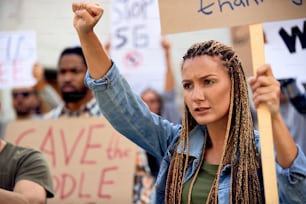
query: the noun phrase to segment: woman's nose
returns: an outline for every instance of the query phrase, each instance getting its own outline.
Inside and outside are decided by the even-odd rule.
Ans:
[[[192,93],[191,96],[193,100],[205,100],[205,91],[198,86],[195,86],[193,90],[192,89]]]

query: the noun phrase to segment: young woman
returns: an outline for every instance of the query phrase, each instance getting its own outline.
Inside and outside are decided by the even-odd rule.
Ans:
[[[139,97],[132,92],[127,82],[119,73],[118,69],[108,56],[93,30],[103,13],[103,8],[96,4],[88,3],[73,3],[74,25],[77,31],[88,65],[89,71],[85,79],[87,86],[93,90],[103,114],[118,131],[156,157],[162,161],[155,187],[154,203],[260,203],[264,203],[263,183],[261,175],[261,168],[258,132],[253,130],[247,90],[247,85],[241,64],[235,52],[229,47],[215,41],[209,41],[195,44],[185,53],[181,68],[183,93],[185,104],[185,114],[181,125],[175,125],[150,112],[148,108]],[[306,203],[306,160],[305,156],[294,142],[279,113],[279,99],[280,87],[278,82],[273,76],[272,71],[269,65],[264,65],[257,70],[257,76],[250,81],[255,107],[260,103],[266,103],[271,114],[274,142],[276,154],[279,197],[281,203]]]

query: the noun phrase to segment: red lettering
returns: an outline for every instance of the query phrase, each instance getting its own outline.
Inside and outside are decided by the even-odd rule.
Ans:
[[[82,192],[84,184],[84,175],[85,173],[83,172],[81,173],[80,182],[78,194],[78,197],[81,198],[90,198],[91,196],[89,193],[85,194]]]
[[[111,185],[111,187],[114,183],[114,181],[112,180],[106,180],[106,173],[116,171],[114,170],[118,170],[118,167],[116,166],[112,166],[114,167],[110,167],[102,169],[99,185],[98,190],[98,197],[104,199],[110,199],[112,198],[110,194],[105,194],[103,191],[103,187],[106,185]]]
[[[110,144],[108,146],[106,150],[107,156],[109,160],[113,160],[117,158],[121,159],[129,156],[131,150],[130,149],[126,149],[124,150],[120,149],[118,142],[119,142],[119,135],[118,135],[114,133],[112,137],[111,138]]]
[[[55,144],[55,143],[53,135],[53,129],[54,128],[50,127],[47,132],[46,137],[44,138],[40,147],[40,150],[44,153],[50,156],[51,158],[51,163],[53,167],[56,167],[56,154],[55,149],[56,151]],[[47,149],[46,146],[49,142],[50,148],[51,149]]]
[[[52,175],[53,183],[53,188],[56,195],[59,190],[60,188],[60,180],[56,175]]]
[[[102,124],[98,124],[96,125],[92,125],[89,127],[89,131],[86,143],[84,149],[81,159],[81,164],[96,164],[96,160],[86,160],[86,158],[88,151],[91,147],[93,149],[95,148],[97,149],[101,148],[101,144],[95,143],[97,144],[93,144],[92,145],[91,140],[93,133],[94,129],[101,128],[102,128],[106,125]]]
[[[72,194],[74,191],[76,187],[76,181],[74,177],[70,175],[66,174],[62,174],[62,183],[60,191],[60,197],[61,199],[65,199],[72,195]],[[70,181],[71,185],[70,186],[70,190],[69,187],[66,183],[68,181]]]
[[[4,84],[3,85],[7,83],[8,83],[8,78],[7,74],[8,72],[5,68],[4,64],[6,63],[4,62],[0,62],[0,84]]]
[[[67,166],[69,163],[73,155],[73,154],[75,151],[77,145],[83,135],[85,131],[85,130],[86,129],[82,128],[79,133],[77,137],[72,146],[71,150],[68,152],[67,144],[66,141],[64,133],[62,129],[61,128],[60,134],[63,144],[64,157],[65,165]]]
[[[20,82],[22,80],[24,80],[24,70],[23,70],[24,68],[22,66],[22,62],[19,60],[13,60],[12,64],[13,76],[13,83]]]
[[[24,138],[25,137],[29,134],[33,133],[34,131],[35,133],[35,129],[33,128],[29,128],[31,129],[27,129],[20,133],[20,134],[16,139],[15,143],[18,145],[21,145],[19,144],[23,142],[22,141]]]

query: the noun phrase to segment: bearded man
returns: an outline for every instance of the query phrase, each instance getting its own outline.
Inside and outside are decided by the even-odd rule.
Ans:
[[[84,84],[84,78],[87,70],[87,66],[83,52],[81,47],[71,47],[64,49],[60,55],[58,63],[57,78],[58,86],[64,103],[55,108],[48,113],[43,117],[46,119],[52,119],[68,117],[88,117],[102,115],[96,103],[96,101],[91,90],[88,89]]]

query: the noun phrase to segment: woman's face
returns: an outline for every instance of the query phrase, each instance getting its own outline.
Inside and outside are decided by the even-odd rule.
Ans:
[[[231,82],[227,70],[223,64],[222,60],[216,56],[212,57],[207,55],[204,55],[185,60],[182,69],[182,83],[184,100],[191,114],[197,122],[198,124],[203,125],[216,124],[220,123],[222,125],[227,123],[228,114],[230,102],[230,92]]]

